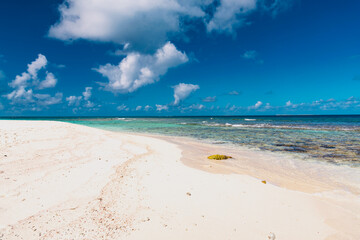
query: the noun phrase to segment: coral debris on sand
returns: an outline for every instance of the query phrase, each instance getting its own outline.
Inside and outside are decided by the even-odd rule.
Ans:
[[[218,160],[222,160],[232,158],[231,156],[222,155],[216,154],[217,155],[212,155],[207,158],[209,159]]]

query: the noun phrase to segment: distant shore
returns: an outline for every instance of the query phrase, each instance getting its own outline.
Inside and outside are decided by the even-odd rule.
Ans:
[[[307,239],[360,239],[360,175],[358,169],[311,162],[302,162],[275,154],[245,149],[234,149],[212,144],[207,144],[185,138],[118,133],[67,123],[51,121],[34,121],[0,120],[0,239],[229,239],[268,239],[268,235],[280,239],[302,240]],[[206,156],[217,153],[228,154],[235,158],[223,161],[207,160]]]

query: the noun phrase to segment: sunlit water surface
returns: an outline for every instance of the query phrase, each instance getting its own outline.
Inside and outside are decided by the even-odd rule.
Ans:
[[[305,160],[310,159],[316,159],[322,161],[326,161],[335,164],[348,165],[354,167],[360,167],[360,116],[290,116],[234,117],[230,116],[228,117],[178,117],[156,118],[98,118],[62,119],[60,120],[114,131],[138,132],[176,136],[183,136],[190,137],[217,144],[228,144],[234,147],[240,146],[275,152],[291,153]]]

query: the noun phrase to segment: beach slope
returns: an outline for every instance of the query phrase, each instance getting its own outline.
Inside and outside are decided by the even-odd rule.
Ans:
[[[343,189],[326,192],[309,193],[280,187],[248,175],[234,174],[216,174],[187,166],[181,161],[182,149],[177,145],[161,139],[143,136],[112,132],[67,123],[51,121],[4,121],[0,122],[0,239],[249,239],[254,240],[277,239],[281,240],[328,239],[360,239],[360,206],[359,197]]]

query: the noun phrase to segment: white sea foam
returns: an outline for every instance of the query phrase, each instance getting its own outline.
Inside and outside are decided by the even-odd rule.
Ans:
[[[133,121],[133,120],[126,118],[117,118],[117,120],[128,122]]]

